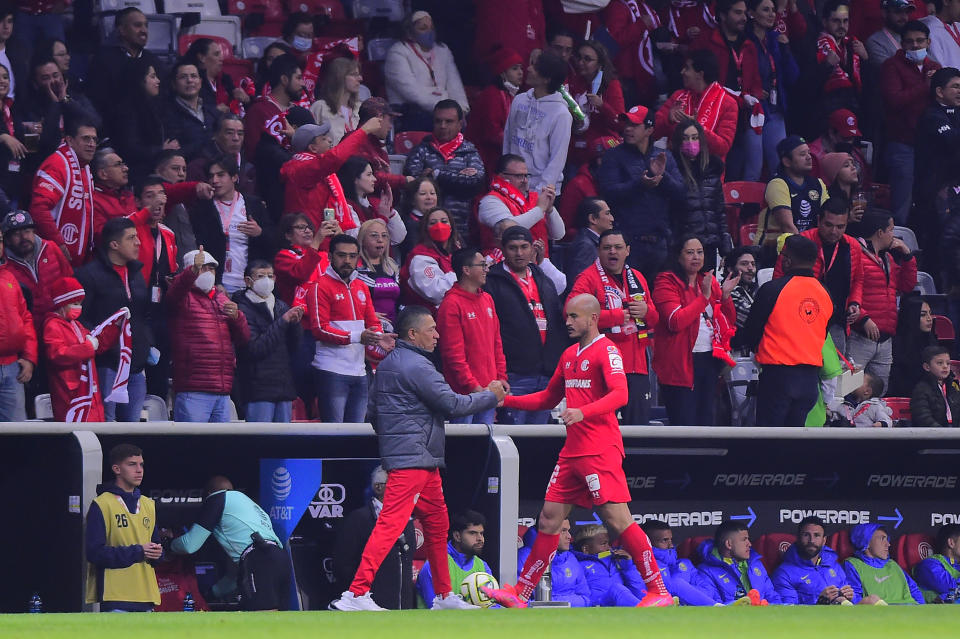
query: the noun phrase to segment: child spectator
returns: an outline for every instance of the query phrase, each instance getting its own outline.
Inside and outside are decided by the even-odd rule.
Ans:
[[[917,427],[951,427],[956,425],[955,419],[960,418],[960,386],[951,372],[949,350],[942,346],[931,346],[924,349],[922,356],[922,366],[925,372],[914,389],[910,403],[912,426]]]
[[[883,380],[869,373],[864,373],[864,384],[846,396],[844,405],[851,410],[850,420],[856,428],[882,427],[892,427],[892,411],[882,399]]]

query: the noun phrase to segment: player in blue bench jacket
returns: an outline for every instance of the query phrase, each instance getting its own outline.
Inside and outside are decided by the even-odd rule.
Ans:
[[[594,524],[581,527],[577,531],[575,537],[574,553],[582,567],[591,591],[591,603],[595,606],[608,606],[635,607],[646,594],[646,589],[642,578],[634,563],[627,553],[620,549],[611,551],[608,531],[604,526]]]
[[[577,557],[570,549],[572,539],[569,520],[564,520],[560,533],[557,552],[551,564],[551,593],[550,600],[555,601],[568,601],[572,607],[591,607],[591,591],[584,572]],[[536,527],[532,526],[523,537],[524,545],[518,552],[518,575],[530,553],[530,549],[536,536]]]
[[[855,554],[844,563],[845,572],[858,602],[861,597],[869,599],[881,599],[888,604],[924,604],[924,598],[918,586],[889,555],[890,542],[886,529],[879,524],[874,523],[858,524],[852,528],[850,534],[851,541],[856,550]]]
[[[775,571],[772,578],[774,586],[781,598],[783,604],[798,604],[802,605],[854,603],[855,595],[835,552],[824,544],[826,540],[824,523],[820,517],[808,516],[800,522],[796,541],[785,554],[781,564]]]
[[[672,530],[666,522],[655,520],[648,520],[641,527],[648,535],[654,554],[668,590],[679,599],[680,605],[703,606],[711,606],[717,604],[707,593],[692,585],[691,581],[696,573],[696,568],[689,559],[679,559],[673,542]]]
[[[960,542],[960,524],[946,524],[939,529],[937,537],[937,554],[923,560],[913,568],[913,575],[924,596],[926,603],[932,603],[937,601],[945,603],[960,603]]]
[[[730,604],[748,595],[749,591],[753,589],[757,590],[762,598],[773,604],[781,604],[780,595],[776,592],[758,553],[752,550],[747,526],[739,521],[726,521],[718,527],[713,542],[707,541],[702,545],[704,561],[699,565],[697,575],[692,581],[693,585],[710,595],[716,603]]]

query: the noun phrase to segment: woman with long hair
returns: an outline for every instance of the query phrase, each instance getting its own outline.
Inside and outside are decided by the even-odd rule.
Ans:
[[[440,189],[435,179],[430,176],[422,176],[415,179],[407,186],[403,209],[403,217],[407,232],[406,237],[399,247],[401,264],[405,261],[405,257],[414,246],[419,243],[421,222],[423,215],[437,207],[440,199]]]
[[[604,46],[597,41],[587,40],[580,45],[575,56],[575,65],[576,73],[570,88],[570,93],[580,106],[587,118],[578,125],[575,121],[575,131],[571,138],[568,163],[576,165],[588,162],[593,154],[591,150],[595,140],[606,136],[619,137],[620,131],[618,116],[626,111],[622,88],[614,67]]]
[[[399,245],[406,236],[406,228],[398,212],[393,206],[393,191],[388,185],[379,198],[371,196],[377,191],[377,179],[369,160],[360,156],[351,156],[336,172],[349,206],[354,226],[344,231],[356,238],[361,225],[367,220],[379,218],[385,220],[390,236],[390,244]]]
[[[907,295],[902,298],[898,314],[896,334],[893,339],[892,364],[886,396],[911,397],[915,386],[923,375],[921,353],[927,346],[936,346],[939,342],[934,329],[935,319],[929,302],[920,295]]]
[[[676,235],[695,234],[702,240],[704,251],[704,265],[707,270],[712,270],[717,266],[717,251],[726,251],[725,246],[731,246],[729,240],[724,241],[724,236],[727,232],[722,179],[724,166],[720,159],[710,154],[701,125],[695,121],[687,119],[677,125],[672,135],[672,152],[687,188],[685,201],[675,205],[673,217]]]
[[[826,153],[820,160],[820,171],[822,179],[827,186],[830,199],[841,198],[850,204],[850,209],[846,233],[854,237],[860,237],[862,230],[862,220],[867,208],[867,199],[861,185],[861,173],[856,161],[852,154],[845,152]]]
[[[730,339],[735,331],[736,311],[730,295],[739,282],[740,274],[726,279],[721,287],[710,272],[704,273],[704,250],[702,241],[694,235],[684,235],[678,241],[670,268],[657,276],[652,293],[654,303],[660,314],[654,342],[653,366],[658,378],[660,397],[667,410],[670,425],[715,426],[715,406],[717,381],[725,362],[733,365],[729,355]]]
[[[391,325],[395,322],[400,294],[400,267],[389,255],[389,234],[386,222],[381,218],[369,219],[361,225],[358,237],[360,245],[360,263],[357,268],[359,276],[368,286],[375,309],[381,320],[388,320]],[[384,326],[386,332],[393,331]]]
[[[0,63],[0,187],[9,200],[14,201],[19,199],[21,188],[22,178],[19,173],[9,170],[14,166],[19,167],[20,161],[26,157],[27,150],[22,141],[23,132],[21,122],[14,115],[13,105],[14,100],[9,97],[10,84],[10,69],[6,66]]]
[[[129,88],[125,102],[120,111],[126,115],[113,123],[116,134],[117,149],[129,168],[129,180],[133,185],[154,171],[153,161],[162,150],[180,148],[179,141],[168,137],[161,114],[163,106],[161,102],[161,82],[158,71],[148,59],[140,58],[132,61],[127,70],[124,85]]]
[[[452,270],[451,256],[454,251],[462,247],[461,239],[446,210],[436,208],[421,218],[420,242],[411,250],[401,271],[401,286],[403,293],[403,304],[419,304],[435,312],[446,293],[457,280],[456,275]]]
[[[489,66],[495,77],[492,82],[476,95],[473,101],[472,111],[464,134],[467,139],[474,143],[483,161],[487,176],[495,175],[497,163],[502,152],[504,131],[511,104],[523,82],[524,73],[523,60],[520,55],[511,49],[499,49],[491,55]]]
[[[360,101],[359,96],[361,84],[363,79],[359,63],[355,58],[338,57],[332,60],[326,67],[322,82],[318,88],[318,99],[311,105],[310,110],[317,122],[329,122],[331,126],[329,135],[334,145],[338,144],[345,135],[358,127]]]
[[[223,72],[224,55],[221,46],[211,38],[199,38],[191,43],[184,57],[194,62],[201,74],[201,98],[206,102],[215,104],[218,110],[224,113],[231,112],[231,103],[235,101],[245,104],[250,102],[250,96],[241,89],[236,91],[232,78]]]

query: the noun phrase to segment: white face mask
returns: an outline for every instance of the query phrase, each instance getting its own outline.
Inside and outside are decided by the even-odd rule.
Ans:
[[[905,57],[909,60],[917,64],[921,64],[925,60],[927,56],[927,48],[922,49],[905,51]]]
[[[251,289],[260,297],[265,299],[271,296],[274,289],[275,281],[273,278],[263,277],[262,278],[255,280]]]
[[[214,287],[215,281],[215,273],[212,271],[205,271],[198,276],[195,282],[195,286],[202,292],[207,293]]]
[[[293,38],[292,45],[295,49],[302,52],[309,51],[312,47],[313,43],[311,39],[299,36],[294,36]]]

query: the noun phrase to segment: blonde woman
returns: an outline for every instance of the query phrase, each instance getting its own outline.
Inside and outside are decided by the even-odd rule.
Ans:
[[[358,277],[368,286],[375,309],[382,322],[387,319],[392,326],[396,318],[400,287],[399,283],[400,267],[389,255],[390,237],[386,222],[381,217],[368,220],[361,225],[358,235],[360,247],[360,262],[357,268]]]
[[[330,135],[333,145],[337,145],[345,135],[357,128],[361,100],[358,97],[362,81],[359,63],[356,59],[343,57],[332,60],[324,75],[324,79],[318,90],[319,99],[311,105],[310,110],[317,122],[329,122],[331,126]]]

